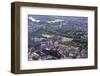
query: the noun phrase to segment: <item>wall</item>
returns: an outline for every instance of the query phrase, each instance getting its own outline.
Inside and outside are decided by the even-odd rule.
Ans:
[[[14,1],[16,1],[14,0],[1,0],[0,5],[0,76],[18,76],[11,73],[10,72],[10,63],[11,57],[10,59],[11,51],[11,47],[10,49],[11,45],[10,45],[11,43],[10,37],[11,35],[11,22],[10,24],[11,19],[10,10],[11,12],[10,7],[10,3]],[[100,70],[100,59],[99,62],[99,66],[98,70],[89,70],[73,71],[61,72],[45,73],[31,74],[27,74],[17,75],[20,76],[24,76],[22,75],[27,76],[56,76],[54,75],[59,76],[86,76],[84,75],[91,76],[99,76]],[[100,15],[100,5],[99,7],[100,1],[98,0],[16,0],[17,1],[23,1],[34,2],[49,3],[65,4],[69,4],[80,5],[87,5],[94,6],[98,6],[99,11],[98,16],[99,17]],[[98,44],[100,41],[100,34],[98,37]],[[100,53],[99,49],[100,51],[99,47],[98,49],[99,59],[100,57]],[[98,30],[99,34],[100,32],[99,28]],[[100,19],[100,17],[99,19],[98,17],[98,22]],[[100,26],[98,25],[98,29]],[[97,23],[100,24],[99,22]],[[100,45],[100,43],[99,45],[98,48]]]

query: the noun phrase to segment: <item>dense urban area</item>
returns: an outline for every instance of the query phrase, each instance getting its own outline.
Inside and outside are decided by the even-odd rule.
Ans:
[[[88,18],[86,17],[82,17],[66,16],[52,16],[36,15],[29,15],[28,18],[28,61],[37,60],[49,60],[66,59],[77,59],[82,58],[80,59],[87,58],[88,58]]]

